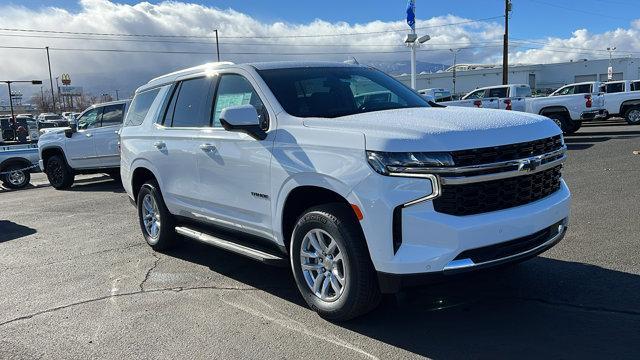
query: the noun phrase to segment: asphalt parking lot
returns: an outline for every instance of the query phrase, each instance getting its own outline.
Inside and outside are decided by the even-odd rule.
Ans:
[[[571,155],[563,173],[574,195],[569,234],[560,244],[541,256],[513,267],[467,277],[385,298],[381,307],[366,316],[344,324],[333,324],[323,320],[305,306],[287,269],[270,267],[185,239],[181,247],[166,253],[154,253],[144,242],[137,223],[136,212],[119,184],[101,176],[82,176],[70,191],[57,191],[48,186],[42,173],[34,176],[32,189],[0,192],[0,358],[266,358],[361,358],[384,359],[428,357],[437,359],[496,358],[640,358],[640,154],[640,127],[617,121],[587,124],[577,134],[566,138]]]

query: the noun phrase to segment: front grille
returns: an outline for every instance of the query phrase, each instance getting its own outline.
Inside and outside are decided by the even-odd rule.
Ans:
[[[443,185],[441,195],[433,201],[434,209],[441,213],[459,216],[463,216],[483,213],[506,209],[527,204],[545,197],[559,190],[561,181],[561,165],[553,168],[533,174],[490,181],[457,185]]]
[[[530,235],[501,243],[465,251],[459,254],[454,260],[466,259],[470,259],[476,264],[478,264],[500,259],[519,254],[532,250],[548,241],[554,236],[558,234],[559,227],[562,223],[562,221],[547,228]]]
[[[562,139],[560,135],[552,137],[528,142],[484,148],[456,151],[452,152],[453,159],[456,167],[486,164],[521,159],[545,154],[562,148]]]

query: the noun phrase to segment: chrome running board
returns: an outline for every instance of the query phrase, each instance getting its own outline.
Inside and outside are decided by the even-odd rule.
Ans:
[[[183,226],[175,227],[175,231],[179,234],[206,244],[211,245],[224,250],[247,257],[260,262],[277,265],[282,265],[282,263],[287,261],[283,257],[265,252],[248,246],[224,239],[199,231]]]

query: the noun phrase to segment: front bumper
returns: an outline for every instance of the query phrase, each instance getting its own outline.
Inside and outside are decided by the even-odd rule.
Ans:
[[[370,176],[353,190],[349,199],[351,203],[359,204],[364,216],[361,223],[371,258],[376,271],[381,273],[401,275],[406,274],[441,274],[452,269],[452,262],[461,254],[467,251],[502,243],[528,236],[569,218],[571,194],[566,184],[562,179],[560,189],[546,197],[527,204],[493,212],[464,216],[457,216],[440,213],[434,210],[433,201],[424,201],[408,207],[403,207],[401,212],[394,217],[394,211],[400,206],[432,192],[430,180],[424,179],[414,179],[379,176]],[[394,239],[401,233],[401,245],[394,244]],[[393,225],[401,222],[400,228]],[[390,189],[381,193],[379,189]],[[468,270],[482,267],[474,266]]]
[[[555,245],[563,239],[567,231],[568,218],[554,225],[543,231],[545,231],[544,237],[538,241],[532,241],[526,238],[516,239],[506,242],[504,246],[497,244],[483,248],[475,249],[471,252],[486,252],[488,250],[494,254],[503,254],[483,261],[474,262],[472,258],[468,257],[463,257],[449,262],[442,272],[438,272],[411,274],[393,274],[382,272],[378,272],[378,279],[380,288],[383,293],[394,293],[405,287],[417,286],[449,279],[458,275],[487,269],[513,263],[521,262],[541,254]],[[496,246],[502,247],[501,251],[496,251]],[[510,247],[513,251],[508,251]]]

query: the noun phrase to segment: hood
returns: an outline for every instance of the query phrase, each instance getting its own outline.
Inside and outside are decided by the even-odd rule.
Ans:
[[[40,129],[41,135],[40,134],[41,137],[47,135],[59,134],[63,133],[68,130],[70,130],[70,127],[55,127],[51,128],[44,128]]]
[[[351,115],[332,119],[309,118],[304,120],[305,126],[311,127],[330,128],[339,131],[356,131],[365,134],[366,150],[397,152],[408,151],[450,151],[504,145],[535,140],[561,134],[560,129],[546,117],[514,111],[453,107],[440,108],[420,108],[398,109]]]

